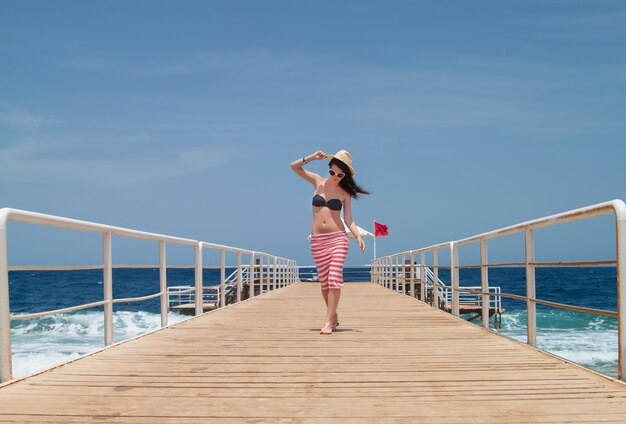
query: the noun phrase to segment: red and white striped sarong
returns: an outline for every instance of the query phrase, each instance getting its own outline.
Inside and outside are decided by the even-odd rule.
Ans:
[[[328,290],[329,288],[338,289],[343,288],[343,268],[348,251],[349,245],[348,233],[341,231],[328,233],[311,235],[311,253],[316,266],[322,290]]]

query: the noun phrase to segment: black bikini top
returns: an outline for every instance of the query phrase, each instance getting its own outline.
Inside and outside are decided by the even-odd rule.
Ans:
[[[342,203],[341,200],[337,199],[331,199],[327,201],[321,195],[317,194],[313,197],[312,204],[314,206],[321,207],[325,206],[332,210],[340,211],[342,207]]]

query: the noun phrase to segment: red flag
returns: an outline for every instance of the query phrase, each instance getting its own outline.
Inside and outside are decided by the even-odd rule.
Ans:
[[[374,222],[375,228],[375,236],[377,237],[384,236],[388,236],[388,229],[387,225],[381,224],[377,222]]]

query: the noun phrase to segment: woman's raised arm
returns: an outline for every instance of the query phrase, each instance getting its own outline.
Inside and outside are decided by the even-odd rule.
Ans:
[[[319,150],[311,155],[306,156],[291,163],[290,166],[293,171],[301,177],[316,187],[317,187],[319,180],[323,178],[319,175],[303,168],[306,163],[316,160],[322,160],[326,158],[326,155],[323,151]]]

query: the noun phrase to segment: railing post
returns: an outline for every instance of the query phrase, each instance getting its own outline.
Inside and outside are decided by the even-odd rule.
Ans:
[[[270,263],[270,257],[267,255],[263,255],[261,258],[261,267],[262,271],[261,275],[262,279],[264,276],[265,284],[263,292],[263,293],[267,293],[270,289],[270,273],[269,269]]]
[[[200,316],[203,312],[203,270],[202,265],[203,261],[202,254],[202,245],[200,241],[194,245],[194,265],[195,273],[194,271],[195,283],[195,314]]]
[[[618,380],[626,381],[625,369],[626,353],[626,265],[626,220],[625,211],[616,209],[616,259],[617,289],[618,334]]]
[[[281,287],[283,287],[287,285],[287,277],[288,267],[288,263],[286,259],[281,259]]]
[[[104,305],[104,340],[105,346],[110,346],[113,342],[113,314],[112,291],[112,236],[111,232],[104,232],[103,237],[103,299],[106,303]]]
[[[272,291],[272,258],[269,254],[266,257],[266,263],[267,283],[267,287],[266,292],[268,292]]]
[[[375,283],[379,285],[381,284],[380,275],[380,260],[376,259],[372,261],[373,267],[371,268],[372,270],[372,278]]]
[[[413,252],[410,252],[409,260],[410,260],[409,272],[410,278],[410,296],[415,299],[415,268],[414,263],[415,257]]]
[[[389,277],[390,275],[389,282],[389,289],[393,291],[394,286],[394,282],[395,264],[395,259],[392,255],[389,258]]]
[[[399,290],[399,285],[402,278],[401,270],[400,265],[401,257],[397,254],[394,261],[395,265],[395,291],[398,292]]]
[[[406,281],[406,255],[402,254],[404,255],[398,257],[398,259],[402,264],[400,268],[402,272],[402,278],[399,280],[402,281],[402,294],[408,294],[406,293],[407,291],[406,286],[409,281]],[[410,289],[409,292],[410,294]]]
[[[3,213],[0,217],[0,384],[13,379],[12,368],[12,359],[11,340],[10,325],[11,321],[10,314],[9,291],[9,281],[7,241],[7,224],[6,215]]]
[[[438,249],[434,249],[433,252],[433,303],[436,308],[440,308],[439,299],[439,286],[438,288],[439,280],[438,254]]]
[[[390,288],[390,273],[391,275],[390,266],[390,258],[385,256],[384,261],[384,270],[385,274],[384,287],[388,289]]]
[[[275,281],[274,270],[274,257],[269,255],[268,255],[267,259],[268,285],[268,292],[273,291],[275,287],[274,286]]]
[[[376,282],[378,285],[382,285],[381,272],[381,267],[380,263],[381,263],[379,259],[375,259],[377,260],[374,260],[375,268],[375,278]]]
[[[236,295],[236,301],[237,303],[241,301],[241,294],[243,282],[242,258],[242,253],[238,251],[237,256],[237,274]]]
[[[372,264],[370,268],[371,277],[372,281],[376,283],[378,285],[380,285],[379,272],[379,262],[377,259],[373,259],[371,263]]]
[[[285,259],[281,258],[280,261],[280,273],[279,271],[280,279],[280,286],[281,288],[285,286],[286,267],[286,263]]]
[[[387,255],[384,260],[383,259],[385,266],[385,286],[383,286],[387,289],[390,288],[391,284],[391,268],[389,265],[391,260]]]
[[[535,270],[534,233],[534,229],[527,228],[525,231],[525,255],[526,277],[527,319],[527,343],[536,348],[536,304],[534,300],[536,299],[535,286]]]
[[[454,316],[459,317],[459,291],[458,293],[459,285],[459,269],[458,246],[453,242],[451,242],[450,245],[451,284],[452,294],[452,313]]]
[[[278,278],[278,257],[274,255],[273,259],[272,268],[272,290],[276,290],[278,287],[277,288]]]
[[[266,292],[270,292],[271,290],[271,259],[270,255],[266,255],[265,272],[266,270]]]
[[[269,256],[265,255],[261,256],[261,279],[263,290],[262,292],[264,293],[269,291],[269,273],[268,269],[269,261]]]
[[[297,264],[295,261],[291,261],[291,275],[290,284],[292,284],[298,281],[299,278]]]
[[[421,301],[423,302],[427,302],[428,293],[427,292],[427,280],[424,267],[425,263],[425,253],[421,251],[420,256],[420,287]]]
[[[249,294],[248,298],[253,298],[255,295],[255,277],[256,275],[255,252],[250,252],[250,260],[249,281]]]
[[[376,279],[379,286],[383,286],[383,270],[382,265],[383,267],[383,261],[379,258],[378,257],[375,261],[376,265]]]
[[[485,238],[480,238],[480,250],[481,272],[481,291],[483,292],[482,297],[482,324],[484,328],[489,328],[489,322],[490,300],[489,292],[488,269],[488,251],[487,242]],[[496,313],[498,311],[493,311]]]
[[[264,256],[261,254],[259,254],[257,259],[259,263],[258,265],[258,269],[259,291],[259,295],[263,294],[264,290],[263,282],[264,270]]]
[[[225,253],[226,253],[224,249],[220,249],[220,307],[224,307],[226,305],[225,284],[226,280],[225,267]]]
[[[160,285],[160,290],[161,294],[160,297],[161,323],[161,327],[164,327],[168,325],[168,299],[167,278],[166,255],[166,242],[160,239],[159,244],[159,263]]]
[[[275,265],[276,277],[276,287],[281,289],[282,285],[282,258],[278,257],[276,257]]]

